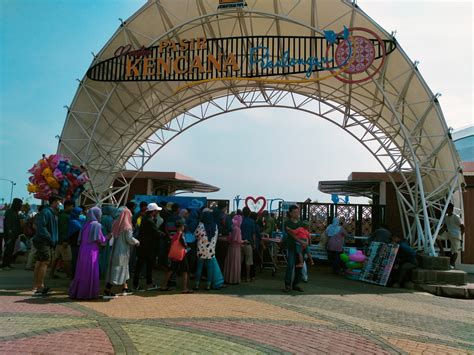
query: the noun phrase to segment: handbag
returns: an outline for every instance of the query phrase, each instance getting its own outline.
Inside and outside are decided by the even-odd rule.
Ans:
[[[181,236],[179,236],[172,241],[169,253],[168,254],[168,258],[171,259],[175,261],[182,261],[184,258],[186,254],[186,250],[184,246],[180,243]]]

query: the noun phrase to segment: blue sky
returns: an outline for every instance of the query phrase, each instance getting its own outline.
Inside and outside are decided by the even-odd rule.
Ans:
[[[76,78],[82,78],[92,59],[91,52],[98,52],[115,31],[120,23],[118,18],[128,19],[145,1],[119,0],[74,1],[64,0],[0,0],[0,178],[16,181],[14,196],[26,198],[27,171],[42,155],[56,152],[57,142],[55,136],[60,134],[66,115],[63,106],[71,103],[77,88]],[[315,119],[295,112],[279,110],[250,110],[242,113],[225,115],[202,124],[185,133],[168,146],[147,166],[146,170],[177,171],[222,188],[214,197],[231,199],[236,195],[264,195],[268,198],[282,197],[289,200],[316,199],[328,202],[330,197],[317,191],[317,182],[321,180],[344,179],[353,171],[380,171],[377,162],[347,134],[321,119]],[[396,30],[398,42],[413,60],[420,60],[419,69],[433,91],[443,93],[440,102],[449,126],[459,128],[473,123],[472,16],[472,2],[438,1],[359,1],[359,6],[388,31]],[[10,200],[10,183],[0,180],[0,199]],[[301,172],[297,181],[292,176],[294,170]]]

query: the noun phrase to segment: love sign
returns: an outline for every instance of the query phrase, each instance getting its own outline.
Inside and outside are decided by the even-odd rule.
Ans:
[[[267,203],[265,197],[261,196],[255,198],[251,196],[247,196],[245,200],[245,206],[249,208],[250,210],[259,214],[263,212],[265,208]]]

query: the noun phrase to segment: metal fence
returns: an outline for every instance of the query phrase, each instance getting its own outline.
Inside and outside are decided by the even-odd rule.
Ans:
[[[300,207],[300,216],[301,220],[309,221],[311,233],[319,234],[323,233],[334,217],[339,217],[343,222],[343,226],[347,232],[353,235],[366,235],[372,233],[374,228],[385,222],[385,205],[349,204],[313,203],[301,202],[296,204]],[[282,204],[281,202],[277,218],[281,222],[283,218]]]

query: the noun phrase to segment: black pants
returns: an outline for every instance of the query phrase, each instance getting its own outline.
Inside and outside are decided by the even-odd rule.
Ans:
[[[71,276],[71,280],[73,280],[75,276],[76,267],[78,256],[79,250],[79,246],[76,244],[70,244],[71,246],[71,254],[72,258],[71,263],[71,272],[70,270]]]
[[[340,254],[341,256],[342,252],[336,251],[329,251],[328,249],[327,253],[328,257],[328,260],[331,264],[332,268],[334,274],[339,274],[344,267],[342,260],[340,258]]]
[[[411,277],[411,271],[417,267],[416,263],[405,262],[401,264],[400,263],[396,270],[394,270],[392,280],[390,280],[394,283],[398,283],[401,287],[406,281],[410,281]]]
[[[2,267],[9,267],[12,265],[10,265],[13,260],[13,255],[16,238],[12,237],[6,238],[5,239],[5,249],[3,257]]]
[[[134,288],[137,288],[139,284],[139,280],[140,274],[144,265],[145,265],[146,269],[146,281],[147,285],[151,285],[153,281],[152,278],[152,274],[154,262],[153,252],[152,254],[151,252],[143,255],[139,253],[137,255],[137,260],[134,272],[133,283]]]
[[[0,260],[3,260],[3,246],[4,234],[2,233],[0,233]]]
[[[228,245],[230,243],[226,242],[228,241],[218,240],[216,244],[216,248],[215,253],[216,259],[221,270],[223,270],[225,265],[225,260],[227,255]]]
[[[253,254],[253,265],[251,266],[250,273],[250,277],[255,279],[257,271],[261,271],[262,265],[262,264],[260,256],[260,249],[256,248],[253,250],[252,256]]]
[[[191,250],[187,252],[186,256],[188,263],[189,268],[189,272],[193,274],[196,272],[197,264],[197,242],[193,243],[188,244],[188,246]]]

